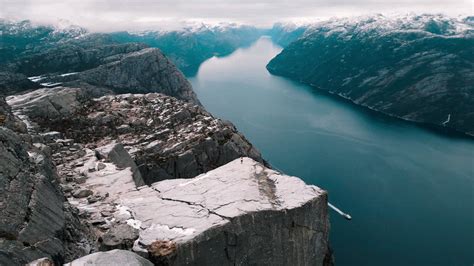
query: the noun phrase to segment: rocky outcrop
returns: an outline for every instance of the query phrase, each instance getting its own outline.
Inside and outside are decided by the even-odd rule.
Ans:
[[[142,44],[101,44],[89,43],[84,40],[81,41],[73,40],[70,42],[58,45],[43,51],[36,51],[14,62],[11,68],[18,72],[31,76],[40,75],[50,73],[66,73],[82,71],[93,68],[112,61],[116,61],[127,54],[144,49],[146,46]]]
[[[474,77],[473,42],[474,38],[472,18],[452,18],[439,15],[415,15],[392,17],[378,15],[367,17],[329,20],[315,25],[306,32],[304,36],[288,46],[268,64],[267,68],[271,73],[288,77],[350,100],[355,103],[386,114],[407,120],[444,127],[474,135],[474,93],[473,89]]]
[[[81,73],[80,72],[79,79],[92,85],[109,88],[118,93],[141,93],[158,92],[184,100],[195,103],[199,103],[195,94],[190,84],[178,69],[156,48],[149,48],[128,54],[119,60],[98,67]]]
[[[91,190],[93,195],[100,195],[97,200],[70,198],[70,202],[76,206],[105,234],[101,237],[102,249],[129,246],[134,241],[132,250],[159,265],[324,265],[328,260],[328,236],[329,226],[327,210],[327,194],[322,190],[314,186],[309,186],[299,179],[278,173],[249,158],[237,159],[223,166],[191,179],[178,179],[161,181],[148,186],[136,187],[130,169],[123,169],[109,162],[101,162],[94,154],[93,150],[87,150],[84,157],[71,161],[71,165],[83,165],[76,168],[76,172],[83,172],[86,178],[84,183],[76,184],[75,190]],[[104,168],[95,167],[100,163],[104,164]]]
[[[40,85],[29,80],[25,75],[17,73],[7,72],[0,72],[0,96],[8,95],[27,90],[31,90],[36,89],[40,87]]]
[[[231,124],[214,118],[200,107],[160,94],[141,94],[110,95],[93,99],[81,97],[80,90],[71,88],[55,88],[9,97],[8,101],[16,112],[30,125],[29,131],[48,148],[57,167],[62,190],[69,203],[77,209],[82,222],[93,228],[98,250],[127,249],[148,258],[155,264],[174,265],[190,264],[195,265],[217,264],[222,265],[248,264],[277,265],[323,265],[330,261],[328,246],[329,224],[327,210],[327,194],[319,188],[307,185],[297,178],[284,175],[265,167],[260,155]],[[61,99],[68,103],[62,105]]]
[[[196,104],[200,104],[190,84],[179,70],[156,48],[149,48],[124,54],[122,53],[105,58],[100,58],[102,64],[81,72],[73,72],[59,75],[53,74],[42,75],[35,80],[44,86],[49,87],[66,86],[80,88],[87,91],[84,95],[94,96],[117,93],[140,93],[159,92],[186,101]]]
[[[180,101],[174,98],[158,94],[106,96],[91,100],[83,100],[81,90],[72,88],[53,88],[16,96],[9,97],[8,101],[19,115],[29,116],[28,123],[48,131],[56,131],[64,133],[66,137],[80,143],[86,144],[101,145],[116,141],[123,144],[133,157],[146,183],[150,183],[169,178],[189,178],[208,171],[242,156],[248,156],[258,161],[263,162],[260,154],[231,123],[222,121],[215,118],[201,107]]]
[[[124,250],[114,250],[106,252],[99,252],[91,254],[75,260],[64,265],[69,266],[93,266],[116,265],[139,266],[153,266],[153,264],[149,261],[132,252]]]
[[[160,193],[161,202],[156,202],[164,212],[171,206],[177,208],[174,219],[169,219],[159,213],[147,224],[151,226],[142,231],[135,247],[136,251],[146,248],[152,261],[173,265],[182,265],[188,263],[195,265],[205,265],[215,261],[222,265],[322,265],[327,254],[329,225],[327,213],[327,196],[325,192],[313,186],[308,186],[298,178],[286,176],[267,168],[249,158],[239,159],[191,180],[168,180],[153,185],[153,189]],[[135,218],[141,220],[144,213],[137,210]]]
[[[67,203],[59,186],[56,171],[50,159],[49,149],[39,143],[31,144],[31,136],[27,135],[25,126],[18,126],[19,122],[11,113],[4,101],[0,101],[0,129],[0,265],[23,265],[28,262],[46,256],[59,263],[90,252],[91,248],[88,241],[88,230],[80,224],[74,209]]]
[[[12,97],[7,97],[9,104],[14,107],[15,111],[14,112],[21,117],[28,114],[29,121],[34,121],[35,119],[56,120],[65,117],[71,118],[81,107],[82,103],[89,98],[82,89],[74,88],[67,88],[60,87],[52,89],[47,88],[35,90],[35,91],[21,95]]]
[[[0,96],[0,126],[10,129],[18,133],[26,133],[27,131],[27,127],[18,117],[13,114],[11,108],[6,102],[4,98]]]

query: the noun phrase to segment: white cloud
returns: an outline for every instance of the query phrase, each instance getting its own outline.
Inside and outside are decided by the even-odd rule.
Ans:
[[[306,18],[359,15],[367,13],[410,12],[460,14],[473,14],[473,1],[469,0],[363,0],[235,0],[131,0],[56,0],[0,0],[0,17],[18,19],[30,19],[35,22],[42,23],[53,23],[59,19],[64,19],[96,31],[155,28],[185,20],[225,21],[236,22],[267,26],[277,21],[287,20],[295,18]]]

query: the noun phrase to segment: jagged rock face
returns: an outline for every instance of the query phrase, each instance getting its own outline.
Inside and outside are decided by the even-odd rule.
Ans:
[[[25,124],[12,113],[11,108],[6,102],[4,98],[0,96],[0,126],[5,127],[17,132],[21,133],[25,133],[27,132],[27,128]]]
[[[178,69],[156,48],[148,48],[127,55],[117,61],[80,73],[79,79],[93,85],[110,88],[117,93],[126,93],[130,92],[137,93],[142,93],[157,92],[195,103],[199,103],[195,94],[192,89],[190,84]]]
[[[126,149],[130,151],[146,183],[172,178],[190,178],[217,167],[242,156],[248,156],[258,161],[263,162],[260,154],[235,128],[231,123],[222,121],[213,117],[201,107],[180,101],[174,98],[158,94],[105,96],[97,99],[85,101],[77,100],[76,96],[81,96],[77,89],[65,88],[56,88],[45,91],[38,91],[22,95],[10,97],[9,102],[18,114],[27,115],[30,119],[29,123],[38,124],[39,128],[63,132],[66,136],[78,142],[101,145],[115,140],[122,143]],[[58,106],[59,110],[50,108]]]
[[[27,135],[22,136],[17,132],[13,131],[16,127],[7,128],[11,125],[4,121],[0,123],[0,265],[21,265],[38,258],[47,256],[58,262],[89,253],[89,248],[85,234],[87,230],[80,225],[76,215],[65,199],[58,185],[56,171],[47,152],[39,146],[33,146],[27,140],[31,137]],[[1,101],[0,106],[0,116],[12,119],[12,114],[8,114],[9,110]]]
[[[287,47],[266,66],[271,73],[292,78],[348,99],[356,103],[390,115],[413,121],[444,126],[474,135],[474,90],[472,85],[474,81],[474,56],[474,33],[472,20],[446,17],[439,15],[430,15],[399,17],[385,17],[380,15],[354,19],[339,19],[317,24],[307,31],[304,36]]]

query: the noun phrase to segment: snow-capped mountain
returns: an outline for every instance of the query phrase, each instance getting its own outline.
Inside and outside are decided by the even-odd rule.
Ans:
[[[472,17],[450,17],[440,14],[424,14],[420,15],[414,14],[408,14],[387,16],[380,14],[328,20],[317,23],[309,26],[308,34],[319,32],[324,32],[327,37],[335,34],[345,38],[350,38],[356,35],[364,35],[368,37],[372,37],[376,34],[392,34],[398,32],[409,32],[429,35],[454,36],[460,35],[473,34],[474,28],[474,22]]]
[[[452,17],[428,14],[420,15],[409,14],[393,16],[376,15],[351,18],[333,19],[312,25],[302,36],[287,47],[266,66],[270,72],[292,78],[338,95],[366,107],[408,120],[448,127],[474,135],[474,34],[472,17]]]
[[[8,20],[4,19],[0,19],[0,29],[3,35],[3,36],[12,35],[31,36],[31,37],[42,34],[44,38],[45,37],[50,37],[75,38],[80,37],[84,35],[88,32],[85,28],[75,25],[65,20],[58,20],[58,23],[51,25],[43,25],[35,24],[28,20],[18,21]]]

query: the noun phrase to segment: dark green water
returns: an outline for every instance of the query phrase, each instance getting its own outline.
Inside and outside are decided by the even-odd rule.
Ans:
[[[331,202],[354,217],[352,221],[347,221],[331,210],[331,244],[334,251],[337,265],[474,265],[474,140],[435,133],[412,124],[383,116],[315,91],[308,87],[268,73],[264,65],[282,49],[266,38],[262,38],[249,48],[241,49],[226,57],[209,59],[200,68],[197,76],[191,79],[194,88],[205,107],[217,117],[231,120],[262,153],[269,162],[288,174],[297,176],[328,191]]]

